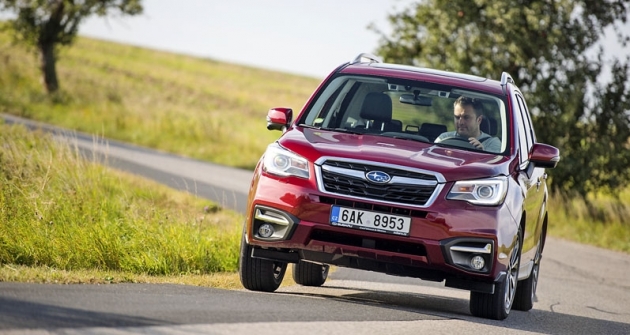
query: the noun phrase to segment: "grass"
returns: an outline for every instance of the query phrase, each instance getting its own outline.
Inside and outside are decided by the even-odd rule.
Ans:
[[[0,126],[0,280],[71,283],[167,282],[226,287],[240,287],[236,272],[241,216],[196,197],[83,160],[74,149],[60,146],[41,133],[30,133],[19,127]],[[38,69],[37,55],[13,43],[6,32],[0,32],[0,111],[102,136],[239,168],[253,168],[266,146],[281,134],[265,130],[265,111],[274,106],[293,107],[297,113],[320,80],[80,37],[71,48],[62,49],[58,65],[62,91],[52,96],[45,94]],[[630,253],[630,225],[625,221],[629,213],[630,191],[625,191],[618,200],[601,195],[591,197],[588,204],[581,200],[551,197],[549,232],[552,236]]]
[[[556,195],[551,198],[552,207],[548,209],[550,220],[548,230],[550,235],[561,238],[613,250],[630,253],[630,226],[627,219],[630,215],[630,207],[626,204],[630,204],[630,189],[626,189],[617,199],[604,195],[594,195],[589,197],[588,201],[577,198],[567,199]]]
[[[32,267],[21,265],[4,264],[0,269],[0,281],[57,284],[105,284],[128,283],[168,283],[212,287],[228,289],[241,289],[242,287],[236,272],[223,272],[207,274],[191,274],[167,275],[159,276],[127,272],[87,269],[69,271],[43,266]]]
[[[319,80],[169,53],[79,37],[73,47],[61,49],[57,66],[61,89],[59,93],[51,97],[45,94],[38,69],[38,59],[34,53],[12,43],[8,33],[0,33],[0,111],[86,132],[217,163],[252,170],[267,144],[279,137],[280,133],[267,131],[265,116],[270,107],[292,107],[298,112],[318,84]]]
[[[114,170],[83,158],[78,151],[65,144],[53,141],[50,135],[26,130],[23,126],[0,125],[0,250],[0,264],[12,264],[37,268],[76,271],[94,270],[141,274],[152,276],[169,276],[187,274],[209,274],[223,272],[235,272],[237,268],[242,216],[220,208],[215,204],[187,193],[172,190],[159,184]]]

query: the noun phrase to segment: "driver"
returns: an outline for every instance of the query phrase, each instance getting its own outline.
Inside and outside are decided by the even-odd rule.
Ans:
[[[501,151],[501,141],[497,137],[493,137],[488,134],[484,133],[480,130],[480,124],[483,118],[483,107],[479,99],[461,96],[454,102],[454,119],[456,130],[443,133],[436,138],[434,142],[438,143],[448,139],[457,139],[469,142],[474,148],[497,153]]]

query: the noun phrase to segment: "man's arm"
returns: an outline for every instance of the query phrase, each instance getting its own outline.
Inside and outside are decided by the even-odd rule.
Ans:
[[[501,141],[499,138],[495,137],[489,137],[482,141],[482,144],[485,151],[487,151],[495,153],[500,153],[501,151]]]

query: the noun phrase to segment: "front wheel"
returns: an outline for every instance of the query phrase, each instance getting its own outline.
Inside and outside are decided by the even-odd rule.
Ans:
[[[239,262],[239,273],[241,282],[244,287],[249,290],[257,291],[272,292],[276,290],[281,284],[286,271],[287,263],[266,260],[251,257],[252,253],[252,246],[247,244],[244,236],[242,237]]]
[[[513,309],[523,311],[527,311],[531,310],[536,299],[536,292],[540,269],[540,263],[542,256],[542,240],[538,245],[531,274],[528,278],[518,283]]]
[[[293,266],[293,278],[296,283],[305,286],[322,286],[326,281],[329,269],[329,265],[323,264],[322,265],[314,263],[300,261]]]
[[[514,245],[506,273],[499,282],[495,283],[495,290],[494,294],[475,292],[471,292],[470,299],[470,311],[472,315],[479,317],[498,320],[503,320],[508,316],[513,304],[517,288],[518,274],[520,263],[521,241],[521,231],[519,230]]]

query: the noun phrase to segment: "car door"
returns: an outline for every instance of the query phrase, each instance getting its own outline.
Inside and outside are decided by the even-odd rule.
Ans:
[[[515,90],[513,96],[517,110],[518,136],[520,152],[520,171],[518,179],[524,194],[524,200],[523,207],[525,218],[525,228],[523,232],[522,266],[528,266],[527,261],[532,261],[535,256],[536,248],[539,242],[542,229],[543,217],[545,211],[544,204],[546,193],[545,172],[543,168],[535,167],[530,166],[529,155],[536,140],[530,116],[525,100],[519,91]]]

